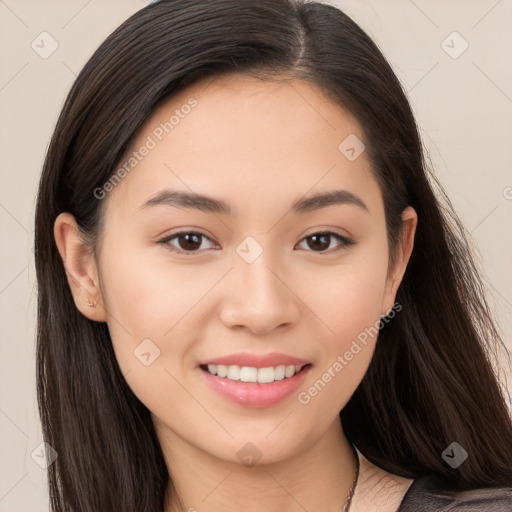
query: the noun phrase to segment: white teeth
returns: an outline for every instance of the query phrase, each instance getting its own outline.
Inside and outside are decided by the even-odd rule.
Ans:
[[[227,371],[228,367],[225,365],[216,365],[216,371],[216,372],[219,377],[226,377],[227,375]],[[212,373],[215,373],[215,369],[214,372]],[[214,366],[215,368],[215,365],[213,365]]]
[[[244,382],[256,382],[258,378],[258,369],[257,369],[253,367],[242,367],[240,370],[240,380]]]
[[[283,380],[285,377],[285,371],[286,367],[283,365],[279,366],[274,369],[274,379],[277,380]]]
[[[275,367],[256,368],[254,367],[242,367],[235,365],[225,366],[227,365],[208,365],[208,369],[209,373],[222,377],[226,377],[231,380],[247,382],[270,383],[292,377],[302,369],[302,365],[282,365]]]
[[[288,378],[292,377],[295,373],[295,366],[293,365],[289,365],[291,366],[286,366],[285,373],[285,377]]]
[[[231,380],[240,380],[240,367],[236,365],[232,365],[227,367],[227,378]]]

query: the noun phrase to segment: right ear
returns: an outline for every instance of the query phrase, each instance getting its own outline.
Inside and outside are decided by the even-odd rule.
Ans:
[[[93,321],[105,322],[107,318],[99,285],[98,272],[91,247],[84,242],[79,233],[79,229],[74,216],[69,213],[61,213],[56,219],[54,225],[54,236],[59,253],[63,262],[68,281],[76,306],[83,315]]]

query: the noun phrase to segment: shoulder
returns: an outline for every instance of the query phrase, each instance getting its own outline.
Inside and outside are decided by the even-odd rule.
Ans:
[[[413,482],[413,480],[401,477],[387,472],[383,469],[373,464],[358,451],[358,455],[360,462],[360,472],[358,481],[350,508],[350,512],[393,512],[397,511],[404,495]]]
[[[424,512],[428,511],[473,512],[510,512],[512,508],[512,482],[510,487],[491,487],[468,490],[459,492],[446,490],[443,481],[433,476],[425,476],[414,481],[409,487],[397,512]]]

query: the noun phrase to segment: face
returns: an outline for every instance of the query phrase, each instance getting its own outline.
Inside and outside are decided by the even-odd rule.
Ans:
[[[379,317],[393,307],[395,294],[410,253],[415,222],[413,214],[404,214],[405,249],[397,257],[397,266],[388,273],[389,251],[381,192],[363,150],[361,127],[347,112],[323,96],[314,85],[303,82],[266,82],[234,75],[196,83],[158,108],[142,127],[119,166],[125,166],[118,183],[105,185],[105,222],[96,263],[98,314],[84,307],[84,314],[107,321],[118,362],[129,386],[151,412],[160,433],[223,460],[240,462],[240,449],[250,441],[268,462],[280,461],[320,439],[331,426],[365,374],[374,350]],[[245,378],[275,381],[262,383],[235,381],[237,362]],[[206,363],[225,363],[209,368],[222,376],[209,374]],[[207,196],[200,202],[178,194]],[[302,367],[292,378],[293,370],[276,367]],[[339,190],[329,198],[312,199]],[[75,299],[82,309],[83,295]]]

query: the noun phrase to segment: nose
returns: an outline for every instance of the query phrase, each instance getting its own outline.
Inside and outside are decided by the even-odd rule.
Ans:
[[[277,328],[283,329],[297,323],[300,313],[298,304],[299,300],[293,293],[293,285],[288,274],[281,272],[274,263],[270,265],[263,253],[257,260],[251,263],[247,263],[241,259],[235,262],[235,267],[229,276],[225,295],[222,305],[220,317],[223,324],[230,328],[247,329],[255,334],[263,335],[269,333]]]

